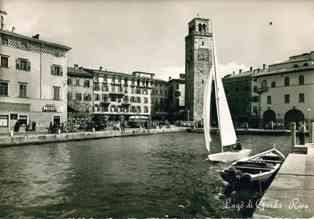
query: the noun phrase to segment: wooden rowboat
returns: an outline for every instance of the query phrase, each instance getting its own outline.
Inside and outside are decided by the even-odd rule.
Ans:
[[[279,169],[285,158],[285,157],[277,148],[270,149],[250,157],[238,160],[239,161],[234,162],[227,168],[222,171],[220,171],[220,175],[222,179],[230,184],[238,183],[245,182],[243,183],[258,182],[263,182],[267,180],[275,174]]]

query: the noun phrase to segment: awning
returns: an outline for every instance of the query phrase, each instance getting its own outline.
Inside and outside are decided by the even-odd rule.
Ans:
[[[129,119],[129,121],[145,121],[149,119],[148,116],[130,116]]]

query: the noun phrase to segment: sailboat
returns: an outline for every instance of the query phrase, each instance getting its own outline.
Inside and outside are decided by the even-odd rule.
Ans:
[[[207,79],[205,82],[204,93],[203,115],[204,127],[204,134],[206,147],[209,153],[208,160],[215,162],[222,162],[226,163],[231,162],[248,157],[251,151],[250,149],[246,149],[234,151],[232,149],[237,143],[237,139],[233,123],[230,112],[223,85],[222,80],[220,76],[217,71],[217,63],[215,47],[214,34],[212,36],[212,58],[213,60],[211,69]],[[216,108],[217,110],[218,127],[220,138],[221,152],[211,154],[210,141],[211,143],[210,130],[210,122],[211,100],[211,94],[213,81],[214,81],[215,97]],[[231,148],[231,150],[227,151],[226,152],[225,148]]]

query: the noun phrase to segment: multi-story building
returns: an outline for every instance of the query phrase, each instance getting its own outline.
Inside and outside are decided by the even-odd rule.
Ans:
[[[233,73],[225,76],[223,79],[223,83],[227,99],[232,117],[234,122],[236,126],[241,126],[242,124],[247,123],[252,127],[258,127],[258,93],[256,93],[256,80],[255,75],[262,70],[260,69],[253,69],[253,67],[250,67],[250,70],[244,72],[240,69],[238,74]],[[264,67],[265,70],[265,64]]]
[[[185,118],[185,74],[180,74],[180,75],[179,79],[172,79],[170,78],[168,83],[169,89],[168,107],[169,115],[170,116],[172,120],[184,120]]]
[[[273,122],[283,124],[287,127],[292,122],[297,122],[305,120],[313,120],[314,112],[314,102],[312,96],[314,92],[314,51],[311,52],[289,57],[290,58],[286,61],[269,65],[268,71],[261,72],[256,75],[258,89],[260,91],[260,117],[266,126]]]
[[[164,80],[158,79],[153,79],[152,91],[151,98],[151,114],[153,119],[159,120],[163,120],[168,118],[168,95],[169,93],[168,88],[169,90],[168,82]]]
[[[191,120],[198,122],[198,121],[202,120],[203,105],[204,81],[207,80],[210,71],[211,65],[211,50],[212,34],[209,32],[208,19],[200,18],[194,18],[188,25],[189,29],[188,34],[185,38],[185,64],[186,84],[185,101],[187,108],[187,113]]]
[[[142,119],[148,119],[150,114],[151,104],[150,100],[152,81],[153,75],[141,72],[133,72],[133,75],[129,74],[104,70],[100,67],[99,69],[83,69],[93,74],[93,88],[94,114],[101,116],[107,116],[111,119],[119,119],[120,116],[124,116],[125,119],[129,119],[130,116],[141,116]]]
[[[93,112],[93,75],[77,65],[74,65],[74,67],[68,67],[68,72],[67,70],[68,77],[67,81],[68,87],[68,91],[67,95],[68,105],[69,111],[75,112],[86,113]]]
[[[0,54],[1,58],[0,75],[0,132],[7,132],[15,127],[16,122],[23,123],[27,126],[32,122],[36,122],[36,128],[46,129],[50,123],[58,123],[65,122],[67,119],[67,53],[71,48],[60,44],[39,39],[39,34],[31,37],[4,30],[0,30],[0,41],[1,47]]]

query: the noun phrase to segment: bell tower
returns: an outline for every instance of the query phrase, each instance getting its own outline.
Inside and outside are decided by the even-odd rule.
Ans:
[[[185,38],[185,58],[186,90],[186,95],[185,93],[187,119],[197,122],[202,120],[203,104],[203,97],[205,81],[208,77],[211,67],[211,63],[212,33],[209,32],[209,19],[196,17],[188,23],[188,34]]]

